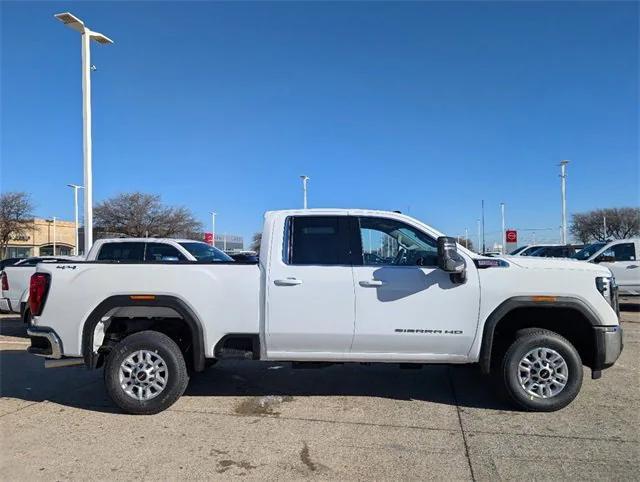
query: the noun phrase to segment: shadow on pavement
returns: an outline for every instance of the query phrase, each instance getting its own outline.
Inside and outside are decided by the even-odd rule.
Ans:
[[[26,331],[26,325],[17,315],[16,317],[3,317],[0,322],[0,336],[7,336],[24,338],[28,338]]]
[[[224,361],[192,377],[185,396],[198,397],[236,397],[274,395],[339,397],[346,396],[377,397],[400,400],[421,400],[434,403],[499,410],[514,410],[489,377],[481,376],[478,367],[433,365],[417,369],[401,369],[396,365],[377,364],[366,366],[351,364],[337,365],[319,369],[292,369],[290,363],[273,363]],[[21,350],[1,350],[0,355],[0,396],[36,402],[47,400],[63,405],[90,410],[119,413],[119,409],[108,399],[102,380],[102,370],[89,371],[82,366],[45,370],[42,360]]]
[[[636,302],[632,302],[624,301],[621,300],[619,306],[620,304],[620,310],[624,312],[624,311],[631,312],[636,312],[640,311],[640,303]]]

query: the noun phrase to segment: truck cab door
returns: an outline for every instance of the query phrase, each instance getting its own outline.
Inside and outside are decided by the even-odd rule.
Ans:
[[[460,284],[448,273],[437,267],[437,241],[419,228],[392,218],[376,217],[358,217],[361,246],[361,265],[353,265],[356,297],[356,323],[352,357],[366,358],[374,354],[389,361],[465,360],[475,337],[478,323],[480,286],[477,269],[470,258],[465,258],[467,263],[467,280]]]
[[[616,280],[621,292],[625,294],[640,294],[640,261],[638,258],[638,243],[630,240],[610,245],[594,260],[601,265],[609,268]]]
[[[349,219],[346,215],[301,215],[289,217],[274,226],[266,283],[265,300],[265,333],[267,358],[285,360],[321,360],[347,358],[353,340],[355,316],[354,304],[355,300],[348,231]]]

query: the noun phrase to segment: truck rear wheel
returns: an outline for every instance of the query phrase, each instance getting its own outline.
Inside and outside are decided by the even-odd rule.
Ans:
[[[142,331],[128,336],[119,342],[111,351],[106,361],[104,369],[104,379],[107,391],[113,402],[125,412],[132,414],[155,414],[168,408],[184,393],[189,379],[184,358],[181,351],[175,342],[163,333],[152,331]]]
[[[513,401],[522,408],[532,411],[555,411],[567,406],[579,393],[583,378],[583,369],[580,357],[576,349],[568,340],[553,332],[542,329],[529,329],[520,331],[504,355],[502,369],[503,382],[507,392]]]

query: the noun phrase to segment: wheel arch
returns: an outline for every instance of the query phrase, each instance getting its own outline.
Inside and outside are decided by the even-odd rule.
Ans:
[[[495,346],[496,329],[502,321],[507,319],[520,310],[552,310],[570,312],[581,318],[584,324],[590,327],[600,326],[601,322],[592,308],[579,298],[563,296],[518,296],[507,299],[503,302],[488,316],[483,328],[479,362],[482,372],[486,374],[491,371],[491,361]]]
[[[86,319],[82,329],[82,352],[86,367],[95,368],[98,362],[98,355],[93,351],[94,333],[96,327],[106,313],[116,308],[137,307],[169,308],[178,313],[189,329],[193,351],[193,366],[195,371],[203,371],[205,367],[205,353],[203,325],[195,313],[184,301],[177,297],[168,295],[140,295],[136,293],[128,295],[116,295],[103,300],[91,313]]]

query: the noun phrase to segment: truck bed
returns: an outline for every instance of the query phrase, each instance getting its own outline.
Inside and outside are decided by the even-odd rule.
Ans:
[[[227,333],[259,333],[260,312],[259,307],[260,270],[257,264],[180,262],[176,263],[137,263],[127,264],[89,261],[85,262],[72,262],[38,266],[38,272],[50,273],[51,281],[46,304],[41,316],[43,323],[51,319],[49,313],[63,313],[68,322],[60,325],[59,334],[66,342],[64,349],[66,356],[81,356],[82,325],[96,307],[106,299],[112,296],[138,294],[168,295],[176,297],[197,314],[204,331],[205,356],[212,357],[215,344]],[[135,308],[129,308],[109,315],[121,317],[135,317]],[[172,312],[165,310],[153,316],[172,317]]]

